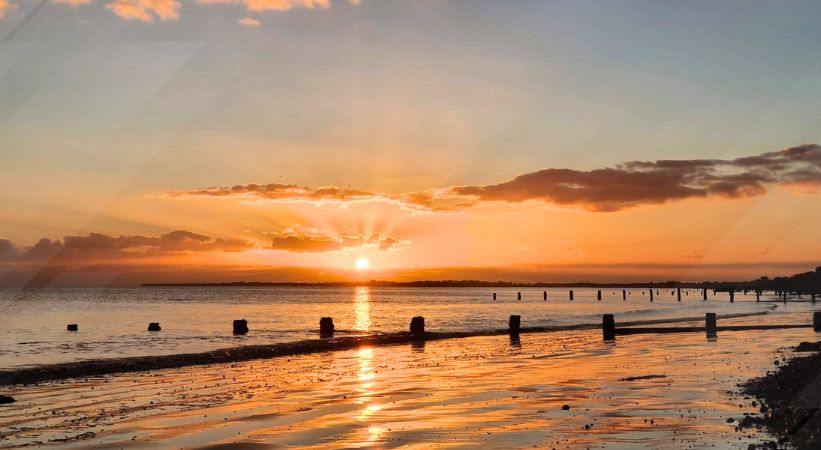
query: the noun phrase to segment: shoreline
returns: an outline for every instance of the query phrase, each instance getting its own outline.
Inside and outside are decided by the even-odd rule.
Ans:
[[[503,330],[440,332],[427,332],[422,335],[415,335],[409,332],[402,332],[323,339],[315,339],[267,345],[251,345],[218,349],[204,352],[100,359],[45,365],[4,371],[0,371],[0,386],[6,386],[117,374],[247,361],[346,350],[369,346],[381,346],[473,337],[509,335],[511,331]],[[601,324],[578,324],[567,326],[543,327],[524,327],[519,330],[520,334],[599,329]],[[685,317],[681,318],[620,322],[619,327],[703,321],[704,317]],[[718,318],[727,319],[767,315],[763,312],[731,314],[723,315]]]

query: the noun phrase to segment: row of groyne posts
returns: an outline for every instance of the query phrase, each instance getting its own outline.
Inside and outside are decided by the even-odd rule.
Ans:
[[[768,291],[785,303],[788,301],[788,295],[796,296],[800,299],[807,293],[810,297],[812,302],[816,302],[816,289],[813,287],[810,291],[794,290],[796,291],[780,290]],[[668,290],[665,288],[650,288],[642,291],[642,295],[649,295],[649,300],[653,302],[656,296],[661,295],[661,292]],[[744,296],[749,294],[750,290],[743,290],[727,289],[729,302],[735,302],[735,292],[743,292]],[[676,295],[677,301],[682,302],[682,288],[677,288],[671,291],[671,295]],[[755,294],[757,303],[761,301],[761,297],[766,292],[762,290],[752,290]],[[622,289],[622,301],[628,300],[628,296],[633,294],[626,289]],[[708,288],[702,288],[702,300],[708,301]],[[568,290],[568,300],[574,301],[574,290]],[[597,300],[602,301],[602,291],[600,288],[597,292]],[[543,291],[543,300],[548,301],[548,290]],[[521,290],[517,294],[517,300],[522,300],[523,296]],[[495,291],[492,295],[492,300],[497,300],[497,294]],[[690,289],[686,289],[684,294],[689,296]],[[713,288],[712,292],[715,297],[717,290]]]
[[[320,321],[320,335],[324,337],[333,336],[335,328],[331,317],[323,317]],[[604,314],[603,327],[605,338],[617,335],[613,315]],[[410,330],[412,334],[424,334],[424,317],[418,316],[411,319]],[[249,333],[248,323],[246,319],[233,320],[233,333],[239,335]],[[509,319],[509,329],[511,334],[518,334],[520,330],[521,316],[512,314]],[[705,329],[709,335],[716,330],[716,313],[707,313]],[[649,328],[645,329],[633,328],[623,328],[624,332],[619,334],[636,334],[640,332],[666,332],[659,330],[672,330],[667,328]],[[789,294],[803,296],[801,291],[784,291],[770,291],[786,303]],[[765,329],[799,327],[807,327],[804,325],[791,326],[785,325],[772,326],[762,325],[760,326],[745,327],[745,329]],[[158,332],[162,330],[159,322],[151,322],[146,329],[150,332]],[[821,313],[815,312],[813,325],[818,332],[821,325]],[[74,332],[79,331],[79,325],[75,323],[67,324],[67,331]],[[682,288],[676,288],[674,292],[679,303],[682,299]],[[728,289],[729,302],[734,302],[736,290]],[[812,302],[816,302],[816,291],[814,287],[809,293]],[[694,329],[681,327],[671,329],[677,331],[698,331]],[[649,300],[654,302],[654,289],[649,287]],[[760,297],[765,291],[755,290],[756,301],[760,301]],[[622,288],[622,300],[627,301],[628,291]],[[704,288],[702,294],[704,302],[708,297],[708,289]],[[574,291],[569,289],[569,300],[574,301]],[[602,301],[602,290],[597,290],[597,300]],[[543,300],[548,301],[548,292],[543,290]],[[522,300],[522,293],[520,290],[517,294],[517,300]],[[497,294],[495,291],[492,295],[493,300],[497,300]],[[660,289],[655,289],[656,295],[660,294]],[[712,290],[714,296],[717,290]],[[743,294],[748,295],[746,289]],[[643,296],[645,291],[641,291]]]
[[[614,340],[617,335],[688,332],[706,332],[708,337],[715,337],[719,331],[738,331],[784,329],[793,328],[807,328],[812,327],[816,332],[821,331],[821,312],[813,312],[813,324],[781,324],[769,325],[765,324],[751,325],[739,325],[718,327],[716,313],[706,313],[704,327],[690,326],[664,327],[636,327],[632,326],[617,328],[614,315],[605,313],[602,317],[602,328],[604,340]],[[335,329],[333,319],[329,317],[321,317],[319,324],[321,337],[333,337]],[[425,335],[425,319],[421,316],[416,316],[411,319],[409,330],[412,335],[421,336]],[[508,333],[515,336],[524,331],[521,326],[521,315],[510,315],[508,323]],[[249,330],[247,319],[233,320],[233,334],[247,334]],[[161,331],[158,323],[150,323],[149,331]],[[77,324],[68,324],[68,331],[78,331]]]

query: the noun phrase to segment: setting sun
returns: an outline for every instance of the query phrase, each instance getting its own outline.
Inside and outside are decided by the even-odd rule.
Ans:
[[[356,269],[363,270],[367,269],[371,266],[369,262],[366,258],[362,257],[361,257],[356,260],[355,265]]]

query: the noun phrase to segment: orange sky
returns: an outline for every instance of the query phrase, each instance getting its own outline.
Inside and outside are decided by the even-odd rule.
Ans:
[[[759,3],[740,19],[733,5],[600,4],[594,9],[584,2],[537,2],[286,0],[191,1],[171,0],[51,0],[44,2],[0,1],[0,285],[135,284],[154,281],[293,281],[468,278],[527,281],[605,281],[745,279],[807,271],[820,264],[821,187],[821,67],[812,59],[821,36],[819,5],[811,2],[789,9]],[[370,260],[369,271],[353,269],[358,257]]]

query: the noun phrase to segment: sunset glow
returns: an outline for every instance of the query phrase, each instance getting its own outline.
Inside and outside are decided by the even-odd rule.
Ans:
[[[605,5],[596,14],[575,3],[527,2],[519,7],[465,2],[289,1],[189,2],[53,1],[42,12],[27,2],[10,0],[0,11],[0,34],[16,38],[0,50],[0,98],[7,99],[0,120],[4,176],[0,182],[0,286],[134,285],[148,282],[315,281],[359,280],[365,268],[374,280],[460,279],[536,281],[614,281],[732,279],[793,273],[812,265],[821,249],[815,235],[821,220],[821,135],[817,126],[821,114],[803,92],[817,92],[821,70],[789,55],[814,40],[819,28],[788,20],[771,28],[791,31],[768,38],[754,22],[777,22],[767,5],[741,26],[725,4],[681,9],[668,24],[646,23],[643,8]],[[695,41],[687,30],[694,24],[710,24]],[[65,36],[94,45],[68,45]],[[354,263],[364,253],[371,264]],[[722,52],[708,42],[725,42]]]
[[[356,260],[355,265],[356,269],[363,270],[369,269],[370,268],[370,264],[368,260],[363,257],[361,257]]]

